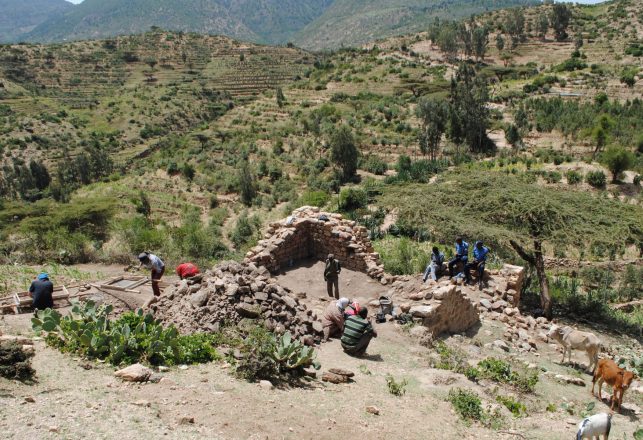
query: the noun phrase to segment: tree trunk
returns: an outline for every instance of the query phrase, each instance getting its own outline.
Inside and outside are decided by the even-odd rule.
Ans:
[[[541,292],[540,296],[541,302],[541,306],[544,315],[548,320],[552,320],[552,304],[549,289],[542,252],[542,244],[540,240],[534,239],[534,253],[533,255],[526,252],[523,247],[513,240],[510,240],[510,244],[523,259],[535,267]]]

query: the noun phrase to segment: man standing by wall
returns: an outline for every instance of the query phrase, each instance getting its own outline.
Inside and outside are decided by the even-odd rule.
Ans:
[[[341,266],[338,260],[335,259],[333,254],[329,254],[327,258],[324,273],[324,278],[327,284],[327,290],[328,296],[333,297],[336,299],[339,299],[339,283],[338,278],[341,271]],[[333,291],[333,286],[334,288],[334,294]]]

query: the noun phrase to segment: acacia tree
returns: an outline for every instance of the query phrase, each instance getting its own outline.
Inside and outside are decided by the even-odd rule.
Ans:
[[[419,137],[420,151],[425,155],[429,154],[431,160],[436,160],[439,149],[441,139],[446,130],[448,121],[449,107],[445,101],[433,99],[427,99],[420,101],[417,110],[417,115],[421,122],[421,130]]]
[[[612,174],[612,182],[616,183],[620,174],[624,171],[632,167],[636,160],[636,158],[633,153],[620,146],[615,146],[607,149],[601,158],[603,163],[605,164]]]
[[[545,316],[552,317],[552,301],[544,262],[546,249],[557,248],[563,251],[570,247],[583,250],[605,249],[615,253],[622,252],[630,245],[642,246],[643,240],[643,209],[639,206],[626,204],[620,201],[600,198],[590,192],[561,191],[531,183],[522,177],[496,172],[479,173],[470,169],[440,174],[437,181],[428,192],[426,186],[418,184],[389,189],[381,201],[387,207],[398,210],[398,224],[408,230],[420,230],[428,232],[438,243],[451,243],[456,234],[485,241],[495,254],[509,260],[517,254],[534,268],[540,287],[541,307]]]

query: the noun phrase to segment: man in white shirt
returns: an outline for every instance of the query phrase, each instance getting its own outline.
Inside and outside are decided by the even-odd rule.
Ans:
[[[165,269],[165,265],[163,261],[157,256],[148,252],[144,252],[139,254],[138,258],[140,262],[139,269],[142,265],[151,270],[151,274],[153,293],[155,297],[159,297],[161,293],[160,292],[159,284],[160,280],[164,273]]]

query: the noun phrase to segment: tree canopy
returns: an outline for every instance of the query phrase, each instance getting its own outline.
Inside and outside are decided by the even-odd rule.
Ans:
[[[383,205],[399,209],[399,225],[404,229],[426,231],[433,240],[443,243],[451,243],[457,235],[483,240],[491,245],[497,253],[507,256],[514,255],[510,250],[509,241],[514,240],[520,243],[529,243],[536,235],[549,245],[563,250],[571,246],[582,249],[598,256],[621,252],[629,245],[640,246],[643,241],[643,208],[600,197],[588,192],[555,189],[528,182],[527,178],[496,172],[467,171],[445,173],[429,188],[425,185],[414,184],[392,188],[382,198]]]

